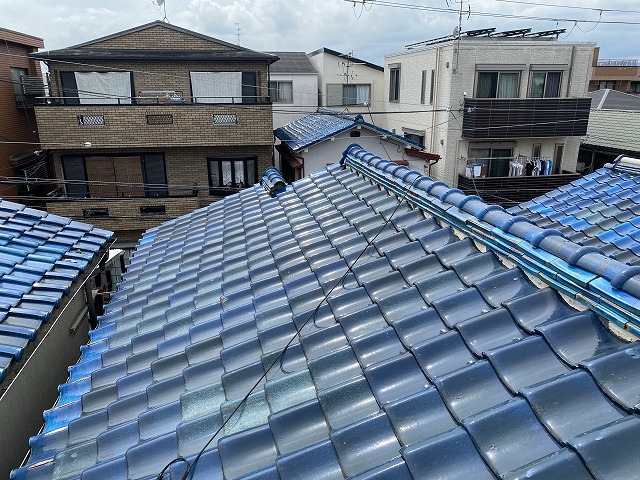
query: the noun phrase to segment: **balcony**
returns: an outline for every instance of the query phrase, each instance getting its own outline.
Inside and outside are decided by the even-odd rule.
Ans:
[[[45,88],[43,78],[38,76],[21,76],[19,84],[15,83],[15,100],[18,108],[23,109],[33,108],[36,104],[41,103],[42,98],[45,93]]]
[[[458,188],[468,195],[479,195],[486,203],[497,204],[508,207],[530,200],[578,179],[581,175],[577,173],[562,173],[564,174],[509,177],[488,177],[470,178],[462,174],[458,175]]]
[[[591,103],[591,98],[555,98],[477,99],[465,99],[462,137],[472,139],[535,138],[574,136],[582,136],[586,134]]]

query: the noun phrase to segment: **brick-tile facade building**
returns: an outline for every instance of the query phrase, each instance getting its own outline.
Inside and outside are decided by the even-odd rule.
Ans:
[[[640,64],[638,59],[599,59],[600,47],[594,47],[593,68],[591,78],[589,82],[589,91],[609,89],[627,93],[640,94]]]
[[[46,169],[43,156],[38,147],[38,134],[33,104],[35,97],[44,95],[42,76],[39,62],[27,57],[30,53],[35,52],[44,47],[43,39],[37,37],[0,28],[0,42],[2,46],[0,57],[0,130],[2,134],[0,146],[0,176],[5,177],[23,176],[25,170],[31,175],[34,171],[43,170],[46,176]],[[19,195],[23,191],[16,185],[1,183],[0,188],[0,196],[5,198]]]
[[[145,229],[185,213],[258,181],[265,169],[272,165],[272,106],[268,95],[269,65],[277,60],[277,56],[256,52],[162,22],[155,22],[66,49],[39,53],[31,56],[46,62],[50,70],[51,98],[47,104],[35,107],[43,147],[51,149],[60,195],[46,204],[49,211],[77,218],[89,218],[94,225],[115,230],[121,244],[136,241]]]

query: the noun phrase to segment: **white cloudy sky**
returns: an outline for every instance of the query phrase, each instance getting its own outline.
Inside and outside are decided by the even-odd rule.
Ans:
[[[174,24],[236,44],[236,23],[240,24],[241,45],[257,50],[270,51],[284,50],[309,52],[324,46],[344,52],[355,50],[356,56],[382,65],[384,54],[401,51],[406,44],[450,34],[458,21],[457,14],[382,6],[381,0],[366,0],[365,10],[361,0],[356,4],[341,0],[166,0],[167,18]],[[462,30],[494,27],[503,30],[531,27],[536,31],[567,28],[568,40],[596,42],[601,48],[600,58],[640,58],[640,47],[637,38],[640,31],[640,2],[633,0],[464,0],[464,9],[471,8],[471,16],[463,20]],[[44,38],[46,49],[62,48],[163,18],[164,12],[148,0],[0,0],[0,26]],[[456,8],[455,0],[389,0],[385,3],[426,6],[439,9]],[[552,18],[558,21],[496,17],[495,14]],[[606,23],[576,23],[567,19],[596,21],[600,18],[604,22],[637,22],[637,25]],[[580,8],[559,7],[560,3]]]

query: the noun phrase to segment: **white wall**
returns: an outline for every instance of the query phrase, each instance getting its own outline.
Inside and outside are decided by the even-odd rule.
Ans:
[[[355,64],[348,70],[353,73],[354,77],[349,79],[350,84],[371,84],[371,103],[370,107],[349,105],[348,109],[350,113],[361,113],[366,121],[373,122],[368,114],[369,110],[374,111],[382,111],[384,106],[384,72],[377,70],[366,65],[361,65]],[[328,53],[320,53],[309,57],[311,62],[319,73],[320,106],[327,107],[326,102],[326,84],[342,84],[346,83],[342,74],[346,71],[341,64],[347,60]],[[341,109],[344,107],[338,106],[328,106],[328,108]]]
[[[310,147],[307,152],[302,151],[297,154],[304,157],[304,172],[305,176],[322,169],[329,165],[339,161],[347,147],[352,144],[358,144],[364,149],[384,159],[409,161],[410,167],[424,174],[427,161],[408,156],[403,152],[406,145],[389,139],[383,141],[376,132],[363,127],[361,130],[355,130],[361,133],[360,137],[351,137],[349,131],[336,135],[334,140],[326,140]]]
[[[527,98],[531,65],[567,65],[563,70],[561,97],[581,97],[586,94],[592,66],[593,43],[569,43],[543,40],[474,38],[460,41],[460,54],[457,60],[454,50],[455,44],[439,44],[385,56],[385,92],[389,91],[389,64],[401,64],[400,102],[385,101],[386,116],[380,122],[383,127],[402,135],[403,127],[425,131],[425,146],[428,151],[439,154],[442,158],[432,172],[432,176],[453,186],[457,183],[457,174],[459,170],[460,156],[466,156],[466,140],[461,139],[461,128],[463,117],[462,107],[465,95],[473,98],[476,68],[476,64],[522,65],[520,91],[520,98]],[[552,157],[556,142],[565,144],[562,166],[563,170],[574,170],[577,162],[579,138],[575,137],[537,139],[535,143],[543,144],[543,155]],[[529,139],[506,139],[517,143],[513,153],[530,156],[533,142]],[[429,103],[431,69],[437,71],[434,103]],[[421,104],[422,70],[427,70],[425,103]],[[419,113],[397,114],[408,110],[424,110]],[[452,73],[457,62],[457,73]]]
[[[293,103],[285,103],[279,102],[273,103],[273,128],[276,129],[288,123],[292,122],[309,114],[317,110],[318,104],[318,74],[296,74],[270,73],[270,81],[288,81],[292,82],[293,96]]]

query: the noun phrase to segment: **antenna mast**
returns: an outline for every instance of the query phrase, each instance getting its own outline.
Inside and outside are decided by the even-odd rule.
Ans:
[[[240,33],[241,29],[240,28],[240,23],[236,22],[235,24],[237,29],[237,34],[236,32],[237,40],[237,45],[240,45]]]

